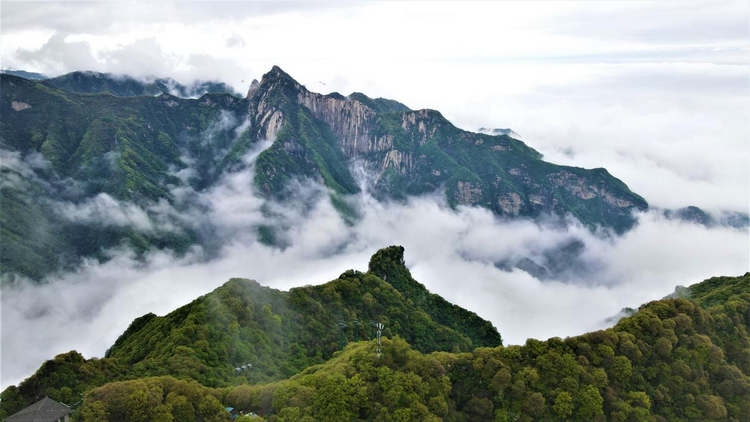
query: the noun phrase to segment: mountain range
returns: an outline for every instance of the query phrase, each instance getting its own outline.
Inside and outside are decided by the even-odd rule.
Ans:
[[[107,93],[118,96],[152,96],[166,93],[176,96],[187,98],[193,97],[197,98],[207,93],[225,93],[233,95],[238,95],[233,88],[222,82],[210,81],[195,81],[189,85],[182,84],[171,78],[165,78],[149,77],[137,78],[127,75],[122,75],[89,71],[77,71],[50,78],[42,74],[17,70],[2,70],[1,73],[25,78],[25,79],[42,81],[46,85],[63,89],[67,91],[82,93]]]
[[[3,154],[0,226],[2,237],[0,269],[6,282],[18,275],[37,280],[50,273],[74,267],[84,258],[108,259],[108,250],[125,245],[140,254],[152,250],[171,250],[181,255],[192,246],[210,241],[196,228],[171,219],[169,226],[155,223],[166,217],[155,214],[154,209],[179,206],[175,192],[183,188],[201,192],[214,187],[221,178],[247,166],[248,153],[259,152],[253,163],[255,189],[267,198],[284,201],[293,182],[306,179],[325,186],[336,209],[350,223],[359,217],[346,198],[366,191],[381,201],[401,201],[414,196],[440,194],[451,207],[478,206],[492,211],[499,219],[573,217],[592,229],[603,228],[622,234],[635,224],[634,211],[648,209],[647,202],[602,168],[590,170],[546,163],[539,152],[501,131],[490,134],[469,132],[456,127],[435,110],[413,110],[396,101],[353,93],[349,95],[312,93],[277,66],[251,86],[246,98],[238,97],[222,83],[204,83],[186,87],[166,78],[145,80],[90,72],[76,72],[54,78],[32,80],[6,73],[0,76],[1,99],[0,150]],[[90,211],[113,208],[132,217],[128,223],[93,224]],[[258,236],[268,244],[278,243],[272,228],[259,225]],[[268,139],[273,142],[263,151],[257,150]]]
[[[331,282],[284,292],[264,287],[251,280],[233,279],[214,291],[162,317],[148,314],[135,320],[103,357],[86,359],[73,350],[44,363],[34,375],[0,393],[0,418],[9,415],[46,395],[75,407],[77,420],[188,421],[228,421],[225,405],[244,412],[243,420],[281,421],[420,420],[438,421],[531,420],[747,420],[750,414],[750,272],[740,277],[716,277],[679,290],[679,296],[643,304],[633,315],[623,318],[612,328],[566,339],[528,340],[524,346],[503,346],[499,333],[489,322],[428,292],[405,268],[403,247],[394,246],[379,250],[372,258],[367,272],[347,271]],[[382,344],[378,346],[368,321],[384,324]]]

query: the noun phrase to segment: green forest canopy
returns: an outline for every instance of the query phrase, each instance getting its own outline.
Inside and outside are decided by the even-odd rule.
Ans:
[[[280,310],[282,293],[237,279],[165,317],[148,316],[135,321],[106,358],[85,360],[75,351],[56,357],[18,387],[11,387],[2,392],[2,408],[6,415],[31,400],[30,394],[45,394],[70,404],[83,392],[83,402],[75,416],[80,420],[117,420],[202,421],[227,420],[229,415],[218,410],[227,405],[272,421],[425,420],[479,421],[584,420],[747,420],[750,416],[750,272],[740,277],[716,277],[687,288],[690,298],[663,299],[644,304],[634,316],[624,318],[613,328],[564,339],[532,340],[521,346],[488,345],[478,341],[460,342],[488,329],[480,322],[474,327],[457,326],[451,331],[429,315],[442,303],[411,278],[403,264],[403,248],[391,246],[375,254],[368,273],[347,272],[339,279],[321,286],[295,289],[286,294],[296,299],[285,302],[290,309]],[[350,342],[343,351],[337,351],[336,312],[350,312],[349,317],[363,318],[367,294],[382,301],[393,295],[393,305],[404,306],[398,317],[410,322],[397,328],[394,315],[389,317],[390,330],[384,340],[382,357],[376,355],[374,341]],[[260,374],[249,376],[228,375],[223,359],[239,345],[256,344],[242,341],[244,327],[252,327],[247,335],[266,336],[268,353],[255,351]],[[298,321],[298,328],[319,325],[329,333],[324,342],[315,346],[293,331],[294,308],[310,318]],[[420,337],[419,325],[431,323],[447,331],[444,339],[430,344],[430,336]],[[245,302],[242,289],[248,289],[271,309]],[[215,339],[212,324],[219,322],[222,331],[237,323],[237,330]],[[209,320],[201,320],[201,313],[218,312]],[[236,315],[246,315],[248,321],[235,321]],[[295,341],[283,342],[290,334]],[[388,308],[375,311],[387,315]]]

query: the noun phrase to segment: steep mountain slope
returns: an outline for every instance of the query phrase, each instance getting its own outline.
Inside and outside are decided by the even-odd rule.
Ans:
[[[748,420],[750,412],[750,272],[740,277],[716,277],[688,288],[700,302],[683,299],[667,299],[644,304],[635,315],[622,319],[614,328],[565,339],[553,338],[546,341],[528,340],[524,346],[481,348],[465,354],[436,353],[425,355],[416,352],[400,339],[386,340],[381,358],[374,353],[372,343],[357,343],[324,364],[312,367],[286,381],[253,387],[238,386],[224,395],[226,404],[259,413],[270,420],[477,420],[615,420]],[[89,403],[101,398],[112,404],[113,399],[94,392],[86,398]]]
[[[537,216],[543,213],[572,214],[588,225],[601,224],[621,232],[633,225],[632,210],[647,208],[647,203],[604,169],[589,170],[555,165],[542,161],[540,154],[522,142],[505,135],[493,136],[459,130],[435,110],[404,110],[401,105],[373,108],[360,95],[347,97],[336,94],[322,95],[310,92],[278,67],[274,67],[262,80],[250,98],[250,116],[254,116],[255,137],[277,138],[277,142],[259,158],[257,183],[268,192],[275,192],[291,174],[316,175],[330,187],[341,194],[355,190],[350,173],[336,164],[341,160],[334,157],[339,151],[348,159],[358,160],[372,175],[376,192],[382,197],[402,198],[408,195],[418,195],[444,188],[450,205],[482,205],[504,216]],[[330,131],[320,129],[323,122]]]
[[[229,148],[238,136],[231,125],[221,126],[222,120],[241,122],[245,119],[246,101],[226,94],[207,94],[197,100],[185,100],[165,94],[155,97],[126,98],[109,95],[87,95],[71,93],[9,75],[1,75],[3,119],[0,123],[0,147],[4,152],[0,190],[3,241],[0,268],[3,273],[17,273],[37,278],[53,270],[74,264],[83,256],[101,256],[104,249],[125,242],[140,252],[153,247],[184,250],[196,240],[189,230],[171,231],[147,223],[143,227],[102,225],[88,222],[69,221],[61,212],[64,203],[82,205],[103,202],[121,207],[135,206],[146,209],[160,200],[172,201],[171,188],[186,183],[174,176],[176,171],[187,167],[186,160],[195,160],[196,177],[191,182],[197,188],[211,183],[216,176],[221,153]]]
[[[186,375],[207,385],[236,376],[234,368],[251,361],[254,369],[241,377],[253,382],[287,377],[314,363],[328,359],[339,346],[339,320],[350,326],[344,333],[344,338],[369,337],[371,330],[368,322],[374,320],[386,324],[385,334],[403,336],[417,349],[423,351],[443,350],[468,351],[475,347],[501,344],[501,339],[494,327],[474,314],[442,300],[425,302],[420,297],[431,296],[425,287],[412,279],[401,261],[391,261],[388,257],[395,248],[387,248],[376,253],[370,261],[405,275],[407,283],[391,284],[373,274],[348,271],[338,279],[322,285],[291,289],[288,293],[264,287],[250,280],[231,280],[219,289],[164,317],[149,315],[136,320],[106,355],[131,365],[137,373]],[[440,315],[442,321],[438,322],[434,315]]]
[[[393,332],[383,339],[382,355],[376,354],[374,341],[353,342],[321,364],[311,366],[288,379],[267,384],[245,384],[246,374],[229,379],[231,387],[209,388],[192,381],[188,373],[179,374],[180,380],[167,376],[132,379],[132,367],[118,358],[85,361],[72,351],[44,364],[39,372],[18,387],[11,387],[2,392],[2,412],[21,407],[34,393],[75,400],[78,391],[87,391],[79,414],[85,421],[132,420],[138,414],[145,420],[221,420],[220,406],[231,406],[246,412],[255,412],[270,421],[429,420],[475,421],[492,420],[611,420],[615,421],[688,420],[747,420],[750,415],[750,272],[740,277],[716,277],[687,288],[699,300],[665,299],[642,305],[635,315],[624,318],[613,328],[566,339],[530,340],[523,346],[476,348],[467,353],[421,353]],[[398,259],[398,247],[380,251],[370,264],[394,275],[405,270],[386,264]],[[349,277],[319,287],[322,293],[330,288],[341,294],[341,304],[350,301],[339,285]],[[151,317],[134,322],[131,335],[145,330],[157,318]],[[163,350],[172,360],[190,362],[188,351]],[[182,327],[182,334],[189,337],[193,331],[207,335],[211,330]],[[204,346],[217,350],[211,341],[233,342],[229,337],[221,339],[207,337]],[[140,343],[148,351],[160,342],[154,334],[154,341]],[[175,311],[189,319],[194,308]],[[184,348],[200,353],[188,340]],[[418,286],[402,286],[420,295]],[[359,307],[366,303],[365,295],[359,294]],[[205,297],[221,300],[216,294],[227,286]]]
[[[257,157],[255,184],[264,195],[283,199],[291,180],[310,177],[331,189],[333,203],[351,221],[357,217],[342,199],[361,190],[352,167],[364,168],[377,198],[394,199],[444,190],[451,205],[480,205],[508,218],[537,217],[547,213],[570,214],[592,227],[600,225],[622,232],[634,223],[632,211],[647,208],[647,203],[604,169],[588,170],[545,163],[537,151],[510,137],[472,133],[458,129],[434,110],[413,110],[395,101],[354,93],[347,97],[337,94],[322,95],[310,92],[276,66],[250,92],[247,100],[226,94],[206,94],[194,100],[165,94],[150,96],[169,87],[169,81],[155,81],[150,86],[136,80],[86,72],[78,72],[44,81],[32,81],[8,74],[0,75],[2,120],[0,124],[0,150],[13,156],[17,167],[3,165],[1,190],[3,247],[0,268],[3,274],[17,273],[37,279],[54,270],[74,266],[81,257],[107,258],[106,249],[125,245],[139,253],[155,248],[168,248],[181,253],[200,240],[197,234],[180,223],[160,224],[151,211],[162,201],[174,206],[173,189],[189,187],[198,192],[211,187],[221,176],[246,166],[245,156],[262,140],[273,139],[274,143]],[[62,202],[84,207],[108,204],[139,214],[142,224],[95,224],[61,215]],[[186,181],[176,175],[187,168],[195,174]],[[39,225],[30,224],[32,214]]]
[[[283,380],[312,365],[325,362],[339,349],[340,335],[346,341],[371,338],[372,330],[369,321],[376,321],[386,325],[382,335],[403,337],[421,352],[444,351],[466,352],[478,347],[502,345],[501,337],[491,323],[428,292],[424,286],[413,280],[403,264],[402,247],[392,247],[377,251],[369,267],[404,276],[397,285],[392,285],[370,272],[347,271],[337,279],[321,285],[295,288],[285,292],[261,286],[252,280],[234,279],[212,292],[162,317],[149,314],[135,320],[102,359],[85,360],[75,352],[60,356],[44,364],[37,373],[20,385],[3,393],[3,403],[30,404],[37,395],[47,395],[63,398],[116,379],[164,375],[198,381],[207,387]],[[234,369],[251,363],[253,369],[238,371]],[[349,326],[340,332],[339,321]],[[434,298],[427,303],[421,298]],[[12,409],[3,406],[10,414]]]

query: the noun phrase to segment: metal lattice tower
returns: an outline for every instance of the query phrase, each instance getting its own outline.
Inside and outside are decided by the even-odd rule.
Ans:
[[[370,325],[372,326],[373,333],[377,333],[377,350],[376,348],[377,357],[380,357],[382,350],[381,351],[382,342],[381,344],[382,331],[384,328],[384,324],[375,322],[374,321],[370,321]]]
[[[338,323],[340,334],[340,349],[343,350],[344,346],[344,340],[345,342],[344,336],[344,332],[343,330],[348,327],[347,326],[343,321],[339,321]]]
[[[369,339],[373,340],[375,339],[376,331],[376,327],[377,323],[374,321],[369,321],[369,325],[371,326],[371,338]]]
[[[362,325],[360,321],[356,320],[355,320],[350,323],[355,326],[355,341],[359,342],[359,326]]]
[[[380,323],[377,323],[377,357],[379,358],[381,354],[381,341],[382,331],[384,328],[384,324]]]

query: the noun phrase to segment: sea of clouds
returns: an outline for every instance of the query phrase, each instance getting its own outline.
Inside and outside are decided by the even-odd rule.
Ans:
[[[461,128],[510,127],[555,164],[606,168],[655,207],[675,209],[694,204],[718,216],[721,211],[747,212],[750,199],[747,42],[748,3],[736,2],[623,2],[565,3],[478,2],[456,7],[456,3],[352,3],[345,6],[315,3],[155,3],[134,8],[124,3],[2,3],[2,66],[56,75],[79,69],[143,76],[173,77],[182,83],[219,78],[244,93],[251,80],[277,64],[313,91],[359,92],[400,100],[411,107],[436,109]],[[365,270],[370,256],[381,247],[399,243],[406,248],[406,262],[416,279],[438,294],[493,321],[508,345],[522,343],[529,337],[569,336],[600,328],[624,306],[632,307],[671,293],[676,285],[687,285],[715,275],[738,275],[750,270],[750,234],[747,228],[709,227],[666,218],[657,210],[637,214],[638,226],[619,237],[605,231],[591,231],[570,220],[505,221],[478,207],[448,208],[440,192],[398,203],[377,202],[364,192],[350,199],[360,218],[346,223],[331,205],[326,189],[310,181],[297,181],[284,204],[264,199],[253,187],[253,158],[265,145],[260,143],[240,171],[224,175],[210,190],[197,192],[187,184],[173,188],[174,201],[139,206],[102,195],[79,201],[81,186],[61,180],[52,187],[68,189],[56,207],[64,221],[135,229],[148,233],[193,229],[202,235],[202,244],[182,256],[159,250],[140,258],[127,248],[112,250],[108,262],[87,261],[72,271],[51,276],[39,284],[19,283],[2,287],[0,381],[3,387],[21,380],[57,353],[77,349],[86,356],[101,356],[133,319],[148,312],[164,314],[235,277],[247,277],[280,289],[328,281],[349,268]],[[0,151],[0,163],[14,171],[2,173],[1,187],[50,169],[40,156]],[[516,267],[527,259],[553,270],[538,279]],[[270,247],[258,241],[258,226],[271,226],[281,247]],[[214,125],[219,131],[242,124],[226,115]],[[196,175],[190,166],[174,174],[185,182]]]
[[[76,270],[49,276],[39,284],[20,279],[2,286],[2,385],[14,384],[31,374],[45,360],[59,353],[77,349],[87,357],[102,356],[133,319],[151,311],[161,316],[236,277],[255,279],[262,284],[281,289],[330,281],[348,269],[366,270],[369,257],[379,248],[397,244],[406,248],[406,263],[415,277],[435,293],[490,320],[497,327],[507,344],[523,344],[526,339],[570,336],[605,327],[608,319],[627,306],[633,307],[671,293],[677,285],[688,285],[716,275],[739,275],[748,270],[748,229],[709,227],[665,218],[657,211],[639,213],[637,227],[620,237],[606,230],[591,231],[573,219],[505,220],[480,207],[448,207],[441,191],[400,202],[378,202],[368,192],[368,177],[353,163],[363,191],[347,200],[358,216],[353,222],[345,220],[332,205],[327,188],[307,179],[293,182],[284,203],[264,198],[253,185],[255,158],[272,143],[264,140],[246,155],[244,167],[225,174],[209,190],[195,191],[188,183],[173,187],[174,203],[158,202],[145,208],[101,194],[83,201],[56,203],[60,217],[78,223],[123,226],[145,231],[190,229],[200,231],[206,240],[181,256],[162,250],[139,256],[125,246],[108,251],[109,261],[85,260]],[[5,151],[5,162],[21,174],[32,175],[37,168],[47,168],[38,155],[25,160]],[[549,267],[548,275],[537,278],[514,265],[524,259]],[[279,246],[268,246],[259,240],[258,227],[271,228]],[[187,181],[191,176],[190,167],[176,174]]]

